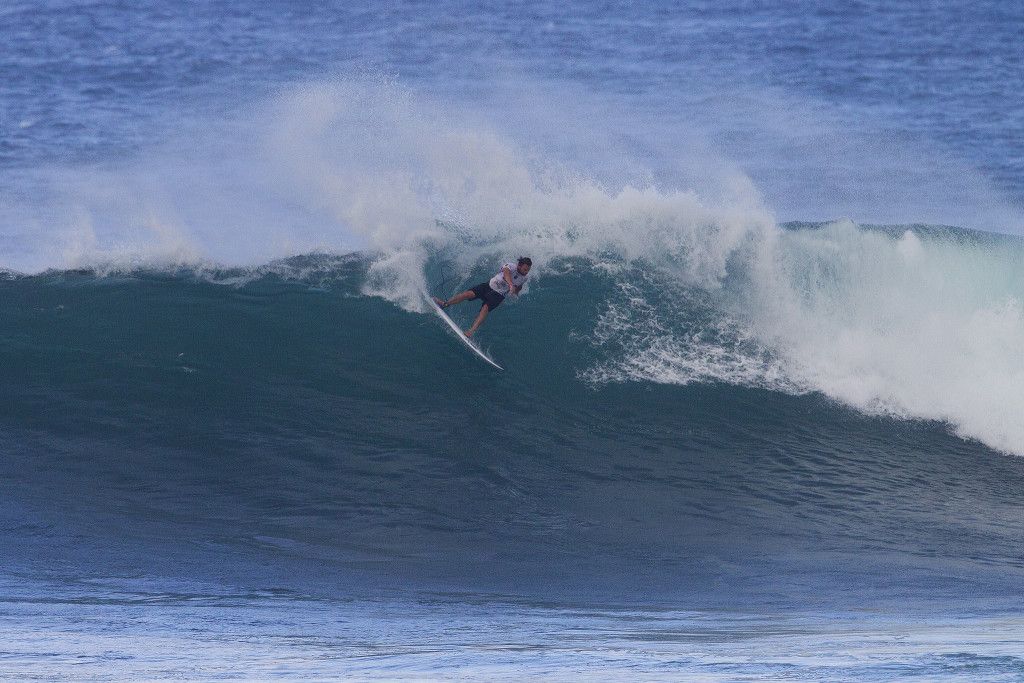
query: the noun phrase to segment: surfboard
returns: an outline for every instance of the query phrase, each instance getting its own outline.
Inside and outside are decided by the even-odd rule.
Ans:
[[[499,365],[469,338],[467,338],[462,330],[433,299],[426,291],[421,292],[432,310],[443,320],[458,339],[475,353],[480,358],[498,370],[504,369]]]

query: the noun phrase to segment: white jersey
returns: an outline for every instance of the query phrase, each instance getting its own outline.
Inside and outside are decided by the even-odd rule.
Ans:
[[[496,275],[490,279],[489,284],[490,288],[501,295],[506,296],[509,292],[509,286],[504,276],[504,268],[510,269],[512,283],[518,287],[522,287],[528,276],[520,274],[517,269],[517,264],[513,263],[505,263]]]

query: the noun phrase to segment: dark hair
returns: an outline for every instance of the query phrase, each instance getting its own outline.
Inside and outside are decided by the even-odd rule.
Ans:
[[[518,260],[518,264],[516,265],[522,265],[524,264],[528,266],[532,267],[532,262],[531,258],[527,257],[520,257]]]

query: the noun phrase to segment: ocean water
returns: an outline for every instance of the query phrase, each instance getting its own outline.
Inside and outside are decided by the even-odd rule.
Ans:
[[[1024,425],[1024,116],[1024,9],[1011,3],[691,3],[679,6],[614,3],[139,3],[53,1],[0,6],[0,547],[0,679],[313,679],[1024,680]],[[476,340],[507,369],[498,373],[465,351],[423,304],[421,289],[446,296],[490,277],[501,262],[528,253],[536,264],[526,291],[490,315]],[[466,303],[452,314],[468,326],[476,310]]]

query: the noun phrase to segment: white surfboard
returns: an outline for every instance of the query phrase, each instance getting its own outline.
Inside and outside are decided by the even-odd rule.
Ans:
[[[492,359],[469,338],[467,338],[462,330],[433,299],[429,294],[423,292],[424,297],[433,311],[441,318],[454,333],[456,337],[460,340],[478,356],[486,362],[499,370],[504,369]]]

